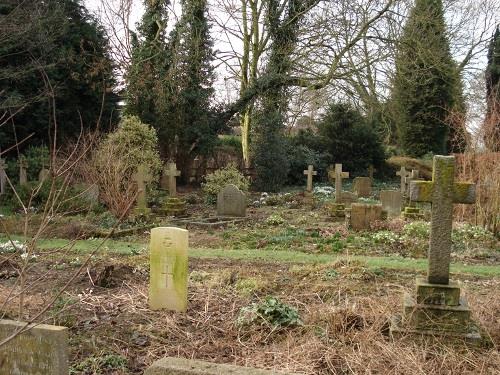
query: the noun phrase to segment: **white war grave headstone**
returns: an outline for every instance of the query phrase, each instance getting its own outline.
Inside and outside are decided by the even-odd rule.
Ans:
[[[150,308],[154,310],[164,309],[181,312],[187,311],[187,303],[188,267],[188,231],[184,229],[172,227],[159,227],[151,229],[150,255],[150,271],[149,304]]]

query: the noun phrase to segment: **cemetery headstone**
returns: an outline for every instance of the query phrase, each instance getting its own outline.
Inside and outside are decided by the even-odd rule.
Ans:
[[[402,195],[405,195],[406,193],[406,179],[410,174],[403,165],[400,169],[401,170],[397,172],[396,175],[400,177],[400,190]]]
[[[149,305],[152,310],[164,309],[182,312],[186,311],[187,307],[188,260],[187,249],[188,251],[188,231],[184,229],[169,227],[159,227],[151,229],[150,255],[150,272]]]
[[[176,188],[176,177],[180,177],[181,173],[178,169],[177,171],[176,163],[170,161],[167,165],[163,172],[162,185],[163,188],[167,188],[171,197],[175,197],[177,195]]]
[[[380,200],[382,204],[382,209],[387,212],[388,216],[392,217],[396,217],[401,215],[402,203],[402,196],[400,191],[394,190],[380,190]]]
[[[224,187],[218,194],[217,199],[217,216],[242,217],[246,217],[246,195],[233,184],[229,184]]]
[[[28,375],[35,374],[67,375],[69,371],[68,364],[68,329],[65,327],[39,324],[37,325],[31,325],[28,330],[22,332],[6,344],[0,347],[0,374],[24,374]],[[0,320],[0,341],[4,340],[25,327],[25,323],[9,320]]]
[[[50,174],[49,168],[48,170],[46,163],[45,165],[45,162],[42,166],[42,168],[39,173],[38,177],[38,181],[41,182],[42,182],[46,179],[47,179]]]
[[[6,191],[7,178],[6,171],[6,163],[4,159],[0,158],[0,194],[4,194]]]
[[[473,204],[475,200],[475,185],[471,183],[460,183],[454,182],[455,167],[455,158],[451,156],[435,156],[433,160],[433,174],[432,181],[411,181],[410,196],[413,201],[428,202],[432,204],[430,241],[428,255],[428,273],[425,279],[417,279],[417,293],[416,298],[406,294],[404,301],[404,310],[402,318],[397,317],[392,320],[391,332],[396,335],[403,330],[427,335],[440,334],[455,336],[459,336],[468,340],[476,341],[480,339],[479,331],[470,320],[470,310],[464,296],[460,297],[460,285],[455,282],[450,282],[449,273],[452,242],[451,237],[452,231],[453,203]]]
[[[315,176],[317,175],[317,171],[314,171],[314,169],[313,165],[309,165],[307,170],[305,170],[304,169],[303,174],[307,176],[307,180],[306,191],[310,193],[312,193],[313,187],[313,176]]]
[[[19,167],[19,184],[22,186],[27,184],[28,183],[27,174],[28,163],[24,156],[21,156],[19,159],[18,163]]]
[[[357,197],[367,198],[371,196],[372,192],[371,179],[368,177],[356,177],[353,181],[353,191],[359,196]]]
[[[335,169],[329,171],[329,176],[331,179],[335,179],[335,203],[342,203],[342,179],[346,179],[349,178],[349,172],[343,172],[342,169],[342,164],[335,164]]]
[[[419,170],[412,169],[411,173],[405,178],[406,190],[405,194],[408,199],[408,206],[405,207],[403,215],[406,219],[420,219],[424,218],[424,214],[422,213],[420,208],[416,206],[415,202],[411,200],[410,195],[410,187],[411,181],[415,181],[419,179]]]
[[[350,222],[350,227],[355,230],[369,230],[372,222],[382,219],[382,204],[376,204],[354,203],[351,205]]]
[[[139,215],[143,214],[147,214],[151,211],[147,206],[147,195],[146,191],[147,187],[147,183],[151,182],[152,178],[149,172],[148,168],[143,165],[139,166],[137,172],[133,176],[133,180],[136,182],[138,191],[137,195],[136,208],[134,209],[135,213]]]

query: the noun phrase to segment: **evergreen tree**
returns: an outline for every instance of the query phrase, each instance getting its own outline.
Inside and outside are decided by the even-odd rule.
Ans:
[[[0,15],[4,29],[0,31],[0,110],[15,115],[12,120],[16,127],[8,126],[0,127],[0,148],[5,148],[33,133],[29,141],[21,146],[49,143],[49,132],[55,119],[58,125],[57,132],[60,139],[79,135],[82,124],[84,128],[94,128],[100,119],[101,128],[105,128],[115,120],[117,96],[113,92],[115,81],[113,75],[113,64],[108,52],[107,40],[104,30],[82,5],[80,0],[50,0],[46,1],[30,0],[26,1],[10,0],[0,5]]]
[[[166,89],[167,71],[170,64],[170,56],[166,39],[166,32],[169,0],[144,0],[145,12],[137,28],[137,34],[133,35],[132,42],[133,46],[131,64],[125,78],[127,83],[125,112],[130,115],[138,116],[142,122],[152,126],[159,132],[164,126],[163,121],[162,105]]]
[[[498,26],[489,45],[488,56],[488,60],[486,73],[487,112],[484,126],[486,131],[484,140],[487,148],[491,151],[496,152],[500,152],[500,29]]]
[[[401,145],[406,154],[417,157],[428,153],[445,154],[449,135],[449,115],[457,103],[457,94],[460,89],[459,78],[456,65],[452,58],[446,31],[442,0],[417,0],[414,7],[411,11],[400,41],[396,59],[396,71],[393,87],[393,97],[396,108],[398,129]]]

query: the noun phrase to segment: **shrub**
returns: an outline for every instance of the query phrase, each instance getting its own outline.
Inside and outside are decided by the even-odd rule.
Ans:
[[[135,196],[137,189],[133,181],[133,176],[139,166],[144,165],[148,167],[153,180],[158,179],[161,169],[161,162],[158,151],[158,138],[155,130],[148,125],[141,122],[137,116],[127,116],[122,119],[116,131],[110,134],[101,142],[93,156],[87,172],[87,178],[100,187],[100,198],[112,213],[117,217],[121,216]]]
[[[22,155],[26,159],[27,165],[27,175],[28,181],[37,181],[39,173],[42,168],[44,164],[48,164],[49,160],[49,149],[45,146],[30,146],[24,151]],[[18,159],[12,159],[7,161],[7,167],[6,172],[9,177],[12,181],[18,181],[19,177],[19,168]]]
[[[308,146],[296,143],[292,141],[289,148],[288,157],[289,155],[290,169],[288,174],[287,183],[290,185],[304,185],[306,180],[306,179],[302,171],[307,169],[308,165],[313,165],[316,171],[326,171],[327,167],[325,155],[308,147]],[[318,175],[313,179],[317,182],[320,176]]]
[[[405,225],[403,229],[403,233],[409,238],[416,238],[425,239],[429,238],[430,234],[430,224],[426,222],[420,221],[415,221],[417,222],[412,222]]]
[[[281,302],[275,297],[268,297],[260,303],[255,303],[247,307],[242,308],[237,321],[238,325],[259,324],[269,324],[275,327],[290,327],[300,325],[302,324],[297,310],[290,306]]]
[[[206,198],[207,202],[214,203],[219,192],[223,187],[229,184],[233,184],[243,191],[248,191],[249,186],[249,182],[247,178],[238,170],[234,164],[231,164],[226,167],[218,170],[210,174],[205,177],[205,183],[202,183],[202,190]]]

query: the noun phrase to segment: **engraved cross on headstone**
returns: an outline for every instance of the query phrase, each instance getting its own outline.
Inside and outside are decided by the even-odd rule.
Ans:
[[[342,169],[342,164],[335,164],[335,170],[333,171],[334,170],[329,171],[329,177],[333,179],[335,179],[335,202],[337,203],[341,203],[342,193],[342,179],[349,178],[349,172],[343,172]]]
[[[164,170],[164,175],[167,176],[168,184],[168,190],[171,197],[176,196],[176,177],[181,176],[181,171],[177,170],[176,163],[174,162],[169,162],[165,171]]]
[[[304,169],[303,174],[307,176],[307,182],[306,191],[308,192],[312,192],[313,188],[312,183],[313,185],[313,176],[315,176],[317,175],[317,171],[314,171],[314,169],[313,165],[309,165],[307,170],[305,170]]]
[[[162,277],[161,278],[161,287],[164,288],[168,289],[173,287],[173,262],[175,261],[173,257],[162,257],[160,261],[161,273]]]
[[[19,184],[22,185],[26,185],[28,182],[27,177],[27,173],[28,163],[24,156],[21,156],[18,161],[19,169]]]
[[[395,174],[398,176],[400,176],[401,181],[401,185],[400,187],[402,196],[406,194],[406,179],[410,174],[410,172],[406,170],[406,169],[403,165],[400,169],[400,171]]]
[[[0,158],[0,194],[4,194],[5,192],[6,183],[7,179],[6,170],[6,164],[5,159]]]
[[[449,277],[450,258],[452,243],[451,237],[452,229],[453,203],[473,204],[475,201],[475,184],[471,183],[458,183],[454,182],[455,165],[455,158],[452,156],[435,156],[433,162],[433,170],[432,181],[412,181],[410,185],[410,199],[413,201],[432,203],[431,224],[430,245],[428,255],[429,264],[428,267],[428,282],[435,284],[449,284]]]
[[[137,209],[147,209],[146,188],[147,183],[151,182],[152,178],[149,173],[149,169],[143,165],[139,165],[137,172],[133,176],[134,181],[136,182],[138,191],[137,200]]]

